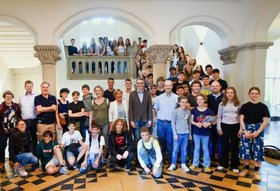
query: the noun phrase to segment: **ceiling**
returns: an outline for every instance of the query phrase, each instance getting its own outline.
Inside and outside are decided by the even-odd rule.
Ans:
[[[7,63],[7,67],[12,69],[21,68],[34,67],[39,65],[39,60],[33,56],[35,52],[34,53],[33,47],[35,43],[35,40],[33,35],[25,29],[23,27],[17,26],[16,25],[5,22],[0,21],[0,56],[5,63]]]

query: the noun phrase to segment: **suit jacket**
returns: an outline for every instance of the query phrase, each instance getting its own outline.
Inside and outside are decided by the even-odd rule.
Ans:
[[[146,121],[152,121],[153,116],[152,109],[153,108],[152,103],[151,96],[149,92],[145,90],[143,93],[143,100],[141,104],[138,94],[136,89],[135,91],[131,92],[129,99],[129,121],[137,121],[141,120]]]

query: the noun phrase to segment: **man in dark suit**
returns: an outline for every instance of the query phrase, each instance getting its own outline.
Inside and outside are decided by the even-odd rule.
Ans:
[[[133,128],[134,140],[136,144],[140,139],[140,128],[144,126],[151,127],[152,123],[152,105],[151,96],[149,92],[145,90],[145,81],[143,78],[139,78],[136,83],[137,89],[134,91],[130,93],[129,102],[129,119],[132,130]]]

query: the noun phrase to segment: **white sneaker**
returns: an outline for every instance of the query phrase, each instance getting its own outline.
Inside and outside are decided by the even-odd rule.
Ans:
[[[222,171],[220,170],[224,170],[224,167],[219,165],[218,167],[217,165],[217,170]]]
[[[173,164],[172,163],[168,169],[170,171],[177,169],[175,168],[177,167]]]
[[[238,174],[239,174],[239,169],[232,169],[233,173]]]
[[[29,174],[24,170],[26,169],[20,169],[19,172],[20,176],[27,176]]]
[[[189,172],[191,170],[185,165],[187,164],[181,164],[181,168],[186,172]]]

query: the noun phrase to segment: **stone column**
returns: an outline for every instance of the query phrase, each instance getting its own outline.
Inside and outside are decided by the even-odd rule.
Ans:
[[[42,82],[44,81],[49,82],[51,86],[50,90],[50,94],[55,95],[56,95],[56,65],[57,61],[61,60],[61,57],[59,56],[60,50],[58,46],[52,45],[38,45],[34,46],[34,50],[37,52],[33,55],[39,59],[42,65]]]
[[[246,43],[239,46],[232,46],[222,50],[218,52],[221,56],[221,58],[224,62],[224,68],[226,76],[226,80],[228,80],[230,86],[236,87],[238,94],[243,102],[247,102],[249,99],[248,95],[248,91],[252,86],[256,86],[260,88],[261,94],[260,100],[264,102],[265,88],[265,77],[266,61],[266,57],[267,49],[274,43],[268,42],[256,42],[252,43]]]
[[[154,83],[156,83],[156,79],[160,76],[163,76],[165,79],[167,76],[167,68],[170,66],[167,66],[167,61],[170,51],[172,50],[172,46],[170,45],[151,45],[146,51],[147,59],[149,63],[153,65],[153,71]]]

